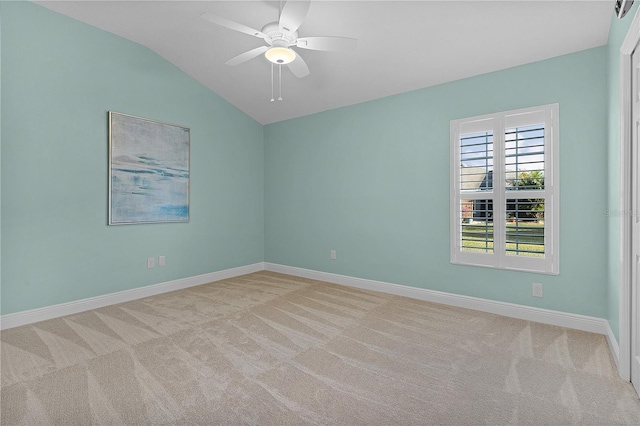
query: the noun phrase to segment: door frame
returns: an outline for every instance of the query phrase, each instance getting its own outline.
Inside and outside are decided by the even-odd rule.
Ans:
[[[631,55],[640,41],[640,10],[638,8],[620,50],[620,156],[619,160],[620,168],[620,203],[619,207],[620,217],[620,248],[619,265],[620,275],[619,322],[619,337],[618,369],[620,377],[626,381],[631,381],[631,334],[632,296],[631,292],[632,284],[631,270],[632,244],[632,194],[632,166],[638,167],[637,163],[633,166],[631,156],[633,119],[632,114],[632,99],[631,95],[632,85]]]

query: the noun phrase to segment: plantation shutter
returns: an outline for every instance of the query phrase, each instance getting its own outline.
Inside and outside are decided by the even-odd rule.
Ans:
[[[465,197],[465,194],[489,193],[493,192],[493,131],[483,131],[479,132],[460,134],[460,190],[461,194],[460,207],[460,213],[462,218],[461,243],[461,250],[468,252],[481,252],[492,253],[494,249],[493,226],[490,221],[493,214],[493,198],[485,198]]]
[[[455,263],[558,274],[558,265],[557,158],[557,104],[541,107],[451,121],[452,151],[452,199],[451,203],[452,225],[451,261]]]

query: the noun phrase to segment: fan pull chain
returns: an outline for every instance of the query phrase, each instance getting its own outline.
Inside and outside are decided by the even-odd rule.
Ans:
[[[278,66],[279,70],[279,96],[278,100],[280,101],[283,100],[282,95],[282,66],[280,65]]]
[[[275,64],[271,63],[271,97],[270,102],[274,102],[274,65]]]

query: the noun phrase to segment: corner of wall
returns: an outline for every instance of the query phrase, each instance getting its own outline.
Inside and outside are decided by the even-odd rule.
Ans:
[[[622,255],[622,246],[624,237],[623,224],[623,216],[620,212],[625,211],[624,204],[624,169],[621,165],[624,150],[622,130],[623,110],[621,71],[621,50],[628,32],[638,13],[637,2],[623,19],[619,19],[612,13],[607,48],[608,111],[607,132],[607,167],[607,213],[612,212],[616,214],[607,214],[608,219],[607,236],[608,247],[607,270],[607,319],[609,327],[607,335],[607,340],[610,346],[621,377],[628,380],[628,338],[621,339],[621,332],[624,337],[628,329],[627,311],[621,304],[627,291],[624,287],[625,276]]]

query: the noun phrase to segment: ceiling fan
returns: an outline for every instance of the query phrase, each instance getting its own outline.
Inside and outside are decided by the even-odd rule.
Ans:
[[[298,29],[306,17],[310,4],[309,0],[287,1],[281,9],[278,21],[267,23],[260,31],[211,13],[205,13],[201,15],[203,19],[224,27],[262,39],[266,44],[238,55],[224,62],[229,65],[239,65],[264,53],[267,60],[276,65],[286,65],[296,77],[301,78],[310,74],[308,66],[302,58],[292,47],[304,49],[324,51],[350,51],[356,47],[357,40],[352,38],[327,36],[315,37],[298,37]]]

